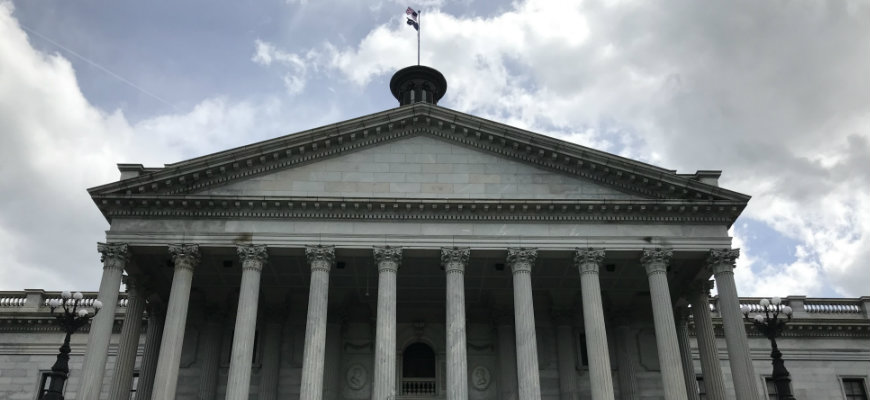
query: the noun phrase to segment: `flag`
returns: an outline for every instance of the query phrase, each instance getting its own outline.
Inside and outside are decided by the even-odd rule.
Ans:
[[[407,22],[407,24],[412,26],[415,30],[419,31],[419,23],[418,23],[413,20],[409,18],[406,22]]]
[[[406,15],[408,15],[410,20],[411,19],[415,21],[416,22],[417,21],[418,13],[415,11],[410,7],[409,6],[406,10]]]

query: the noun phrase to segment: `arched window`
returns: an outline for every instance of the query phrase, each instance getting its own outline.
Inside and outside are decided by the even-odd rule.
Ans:
[[[402,367],[403,377],[408,378],[435,378],[436,374],[436,359],[434,351],[431,347],[424,343],[417,342],[410,345],[403,351],[403,362]]]

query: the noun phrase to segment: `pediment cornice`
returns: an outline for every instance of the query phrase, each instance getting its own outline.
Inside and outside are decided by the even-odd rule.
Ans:
[[[704,203],[724,201],[746,204],[749,196],[704,183],[692,177],[650,165],[436,106],[425,104],[414,104],[343,122],[197,158],[156,169],[143,169],[139,176],[89,189],[90,194],[101,208],[106,204],[103,200],[119,196],[143,198],[184,196],[228,183],[305,164],[416,135],[429,135],[468,147],[560,173],[581,178],[653,200],[680,200]]]

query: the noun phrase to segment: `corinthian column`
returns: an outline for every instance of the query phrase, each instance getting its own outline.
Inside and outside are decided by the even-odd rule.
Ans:
[[[283,323],[282,313],[277,310],[273,312],[266,312],[271,317],[266,320],[263,338],[263,347],[264,351],[260,373],[260,387],[259,400],[278,400],[278,395],[279,373],[280,368],[281,346]]]
[[[717,345],[709,307],[709,291],[712,287],[713,281],[705,281],[693,286],[690,298],[696,339],[701,362],[703,376],[707,399],[712,400],[725,400],[725,387],[719,358]]]
[[[141,293],[141,289],[136,279],[126,276],[127,296],[128,301],[120,337],[118,355],[116,360],[112,382],[109,394],[109,399],[121,399],[129,397],[132,384],[134,368],[139,345],[143,313],[145,306],[145,301]]]
[[[720,308],[729,358],[737,400],[761,400],[760,393],[755,383],[755,372],[749,352],[749,347],[738,299],[733,272],[736,259],[739,255],[739,249],[712,249],[707,260],[708,266],[712,269],[718,290]]]
[[[675,311],[676,315],[676,327],[681,358],[682,362],[684,378],[684,383],[689,400],[700,400],[698,392],[697,382],[695,376],[693,361],[691,355],[691,350],[689,341],[688,324],[688,310],[683,299],[679,301],[684,304],[678,305]]]
[[[78,397],[86,399],[98,399],[100,395],[108,353],[108,349],[113,326],[120,287],[123,272],[129,259],[128,246],[124,243],[98,243],[98,250],[101,254],[101,259],[103,263],[103,272],[98,296],[98,300],[102,302],[103,308],[92,320],[88,339],[86,356],[82,368],[82,377]]]
[[[152,400],[174,399],[176,391],[180,361],[185,331],[189,300],[194,268],[198,265],[200,258],[199,246],[195,244],[171,244],[168,249],[174,264],[174,272],[167,309],[156,372],[152,393]]]
[[[266,245],[238,245],[237,251],[242,263],[242,276],[235,324],[226,395],[226,400],[245,400],[249,399],[251,369],[256,328],[261,271],[268,258]]]
[[[630,325],[632,319],[622,316],[616,323],[617,338],[618,344],[617,348],[620,400],[635,400],[639,398],[639,392],[637,377],[636,359],[635,355],[638,350],[637,345],[633,337],[633,331]]]
[[[373,394],[372,399],[396,399],[396,274],[400,265],[402,253],[401,248],[384,246],[374,248],[374,258],[379,272],[378,291],[374,375]]]
[[[329,281],[329,273],[335,259],[334,246],[306,246],[306,254],[311,270],[308,308],[300,392],[300,399],[321,400],[323,392],[323,384],[328,297]]]
[[[155,378],[157,364],[164,324],[164,315],[165,311],[159,301],[150,300],[148,306],[148,314],[145,344],[140,370],[140,377],[138,381],[136,393],[138,398],[147,400],[151,398],[152,391]]]
[[[205,314],[208,318],[204,321],[203,344],[203,353],[200,360],[201,367],[200,370],[199,395],[198,400],[215,400],[219,371],[221,350],[225,319],[222,311],[217,307],[212,305],[205,308]]]
[[[470,248],[452,248],[441,248],[441,261],[446,273],[446,285],[447,365],[447,400],[468,400],[468,392],[466,330],[464,284],[464,273],[470,254]]]
[[[665,398],[669,400],[687,400],[687,395],[685,387],[678,342],[676,334],[673,310],[667,278],[667,267],[672,255],[672,249],[645,249],[640,260],[648,275],[653,313],[657,348],[660,364]]]
[[[614,400],[614,394],[608,345],[603,312],[603,308],[599,277],[599,271],[606,252],[602,249],[576,249],[574,261],[579,270],[581,278],[581,290],[583,306],[584,325],[586,339],[592,397],[597,400]]]
[[[511,267],[513,277],[514,297],[514,309],[516,333],[518,391],[520,400],[540,400],[540,383],[536,342],[535,321],[530,274],[537,255],[537,249],[531,248],[508,248],[507,264]]]

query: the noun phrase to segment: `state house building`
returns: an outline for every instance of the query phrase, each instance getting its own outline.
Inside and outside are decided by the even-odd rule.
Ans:
[[[106,306],[92,321],[75,394],[77,399],[127,398],[136,371],[137,399],[474,399],[698,399],[698,386],[685,323],[687,311],[693,318],[701,382],[707,399],[759,400],[765,396],[765,373],[753,361],[732,272],[739,253],[727,233],[750,197],[718,186],[719,170],[679,173],[436,106],[448,87],[445,78],[435,69],[416,65],[396,72],[389,87],[401,105],[394,109],[157,168],[121,163],[121,180],[88,190],[110,226],[100,250],[104,269],[98,297]],[[125,322],[115,345],[112,334],[123,273],[128,277]],[[708,295],[713,278],[718,292],[717,326],[712,323]],[[147,328],[140,348],[143,314]]]

